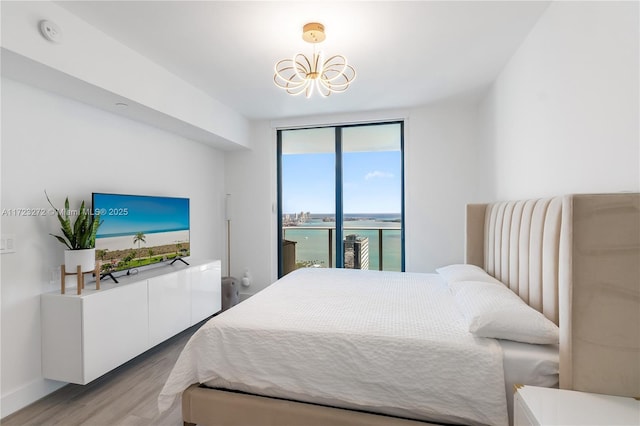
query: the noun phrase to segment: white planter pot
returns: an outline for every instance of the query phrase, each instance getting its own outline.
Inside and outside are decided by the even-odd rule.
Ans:
[[[80,265],[82,272],[89,272],[95,270],[95,248],[90,249],[76,250],[65,250],[65,268],[67,272],[71,273],[77,271],[77,266]]]

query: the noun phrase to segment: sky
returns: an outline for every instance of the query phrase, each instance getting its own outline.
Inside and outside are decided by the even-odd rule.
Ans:
[[[375,152],[344,152],[343,157],[343,201],[345,214],[366,213],[401,213],[401,151],[377,151]],[[318,214],[335,212],[335,154],[321,154],[293,154],[283,155],[282,166],[283,188],[283,213],[309,212]]]
[[[104,237],[127,234],[132,236],[138,232],[149,233],[164,231],[189,230],[189,198],[159,197],[93,193],[93,210],[101,212],[102,225],[99,227],[97,237]]]

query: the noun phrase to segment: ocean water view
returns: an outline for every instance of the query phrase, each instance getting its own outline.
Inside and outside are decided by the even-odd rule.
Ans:
[[[393,214],[378,214],[364,213],[362,214],[344,214],[344,236],[352,234],[368,238],[369,244],[369,270],[379,270],[379,229],[382,230],[383,270],[401,271],[401,217],[399,213]],[[293,218],[301,216],[298,214],[285,215],[284,224],[289,217],[290,226],[284,226],[284,240],[296,241],[296,263],[310,266],[329,267],[329,232],[335,245],[335,216],[331,214],[309,214],[296,222]],[[333,249],[331,265],[335,265],[335,249]]]

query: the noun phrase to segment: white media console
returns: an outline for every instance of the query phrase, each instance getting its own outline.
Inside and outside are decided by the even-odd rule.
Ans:
[[[118,278],[118,285],[109,280],[101,281],[101,290],[94,290],[88,284],[81,295],[53,293],[41,294],[42,342],[42,365],[44,378],[79,384],[86,384],[160,343],[221,310],[221,264],[219,260],[200,261],[188,259],[189,266],[177,261],[172,265],[163,265],[134,274]]]

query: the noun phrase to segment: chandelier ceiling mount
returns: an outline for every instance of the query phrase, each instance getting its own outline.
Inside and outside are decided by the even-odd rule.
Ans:
[[[304,41],[311,43],[319,43],[325,40],[326,36],[324,30],[324,25],[320,23],[308,23],[303,26],[303,33],[302,37]]]

